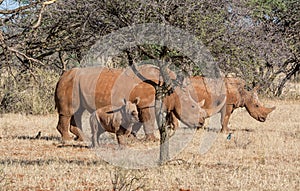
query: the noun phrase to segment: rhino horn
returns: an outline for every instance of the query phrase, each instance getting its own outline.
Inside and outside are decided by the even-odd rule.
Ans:
[[[205,103],[205,99],[202,100],[202,101],[198,103],[199,107],[203,108],[201,107],[203,107]]]
[[[268,114],[272,112],[272,111],[276,109],[275,105],[274,107],[270,108],[266,108],[267,115]]]

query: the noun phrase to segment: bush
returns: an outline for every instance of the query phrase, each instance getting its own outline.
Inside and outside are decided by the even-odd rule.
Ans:
[[[58,72],[52,70],[46,69],[39,69],[37,68],[33,69],[18,71],[17,69],[1,70],[0,91],[1,113],[13,112],[13,113],[36,114],[46,114],[54,112],[55,108],[54,97],[54,93],[56,84],[59,78]]]

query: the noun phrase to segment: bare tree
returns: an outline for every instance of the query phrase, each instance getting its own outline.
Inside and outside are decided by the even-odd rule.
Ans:
[[[156,83],[152,81],[147,79],[143,76],[140,74],[135,65],[129,51],[126,52],[128,58],[129,64],[133,70],[136,75],[143,81],[151,85],[155,88],[155,113],[157,125],[159,129],[160,135],[160,159],[159,157],[160,164],[164,164],[166,162],[170,159],[169,152],[169,136],[168,131],[170,119],[170,113],[168,113],[165,109],[164,111],[163,101],[167,95],[169,95],[174,92],[173,87],[174,85],[169,75],[167,70],[169,69],[169,64],[166,63],[163,58],[166,54],[167,48],[163,47],[164,50],[162,55],[159,57],[163,60],[161,62],[157,62],[160,72],[161,76],[163,77],[163,81],[158,81],[158,83]]]

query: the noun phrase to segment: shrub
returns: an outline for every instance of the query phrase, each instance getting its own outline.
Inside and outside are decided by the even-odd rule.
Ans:
[[[51,113],[55,110],[54,97],[54,93],[56,84],[59,78],[58,72],[52,70],[46,69],[41,69],[35,68],[33,69],[23,70],[19,71],[16,69],[2,70],[0,76],[1,74],[0,87],[0,92],[1,112],[4,113],[11,112],[15,113],[36,114],[46,114]]]

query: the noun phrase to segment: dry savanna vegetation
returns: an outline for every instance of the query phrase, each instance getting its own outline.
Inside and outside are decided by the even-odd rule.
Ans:
[[[227,140],[227,134],[220,133],[209,151],[204,154],[199,154],[199,146],[205,130],[201,129],[196,132],[194,138],[183,151],[165,165],[158,167],[139,169],[127,169],[114,166],[101,159],[92,149],[86,147],[87,143],[74,142],[66,145],[61,144],[59,134],[56,129],[57,119],[57,114],[40,116],[13,114],[2,114],[0,120],[0,190],[7,190],[300,190],[300,156],[299,152],[300,144],[300,101],[264,100],[265,105],[276,105],[277,109],[271,113],[266,122],[262,123],[256,121],[247,114],[246,110],[242,109],[235,111],[229,126],[234,130],[231,139]],[[134,143],[138,145],[146,143]]]
[[[189,0],[182,1],[176,0],[153,1],[137,0],[113,0],[103,1],[87,0],[83,1],[65,0],[0,0],[0,190],[194,190],[300,190],[300,158],[299,154],[300,142],[300,42],[300,3],[296,0],[203,0],[199,1]],[[184,51],[161,41],[148,44],[134,44],[145,37],[160,36],[167,42],[182,41],[193,54],[194,40],[183,35],[179,38],[156,27],[153,33],[147,28],[147,33],[130,32],[130,35],[121,35],[122,38],[109,38],[114,34],[137,25],[149,27],[148,23],[174,27],[192,34],[210,53],[214,61],[213,66],[217,66],[225,76],[239,77],[245,81],[245,88],[249,90],[260,86],[259,95],[265,97],[264,104],[271,106],[275,105],[277,109],[271,113],[266,122],[260,123],[249,116],[245,109],[236,110],[230,121],[230,128],[235,130],[231,136],[204,129],[197,130],[189,144],[177,155],[164,165],[137,169],[128,169],[115,166],[98,156],[94,149],[89,148],[90,142],[69,142],[63,145],[56,127],[58,118],[54,110],[54,91],[59,78],[64,71],[76,67],[86,67],[92,64],[120,68],[137,63],[168,63],[169,69],[174,69],[181,74],[177,76],[179,80],[186,74],[193,75],[204,75],[208,65],[205,60],[200,60],[201,66]],[[121,150],[113,150],[116,142],[113,135],[107,133],[103,136],[104,146],[109,148],[107,154],[114,160],[132,158],[142,155],[125,156],[115,155]],[[128,148],[141,148],[158,158],[158,154],[148,148],[159,147],[159,142],[150,142],[134,141],[129,143]],[[107,62],[86,62],[94,52],[100,58],[112,49],[120,49],[120,54],[108,57]],[[180,140],[190,140],[185,138],[187,130],[181,127],[172,138]],[[213,140],[212,147],[204,154],[200,154],[200,146],[202,142],[210,144]],[[164,76],[165,87],[174,87],[168,76]],[[163,92],[163,86],[156,85],[158,92]],[[204,51],[196,50],[197,53],[208,53]],[[109,40],[104,45],[101,40]],[[111,43],[115,46],[103,46]],[[88,126],[83,127],[88,131]]]

